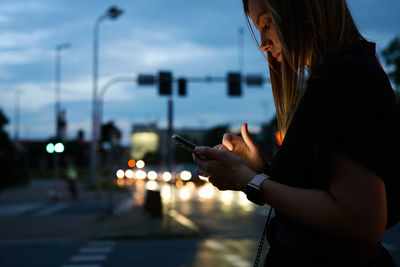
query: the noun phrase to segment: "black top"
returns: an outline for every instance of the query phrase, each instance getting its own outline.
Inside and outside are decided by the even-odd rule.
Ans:
[[[375,173],[385,182],[388,191],[387,196],[389,200],[391,192],[387,186],[393,176],[394,162],[396,149],[393,145],[395,138],[393,133],[396,126],[394,118],[395,102],[394,94],[387,76],[381,67],[375,55],[375,44],[363,41],[341,47],[336,51],[315,71],[311,75],[307,82],[306,90],[290,125],[281,148],[272,161],[271,165],[270,174],[273,180],[291,186],[302,188],[328,190],[328,165],[333,154],[342,154],[360,163]],[[317,233],[277,212],[273,220],[272,227],[269,238],[291,246],[318,246],[343,247],[344,241]]]

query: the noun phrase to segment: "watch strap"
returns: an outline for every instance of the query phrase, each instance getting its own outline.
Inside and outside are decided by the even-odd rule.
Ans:
[[[249,185],[256,187],[260,189],[261,184],[266,180],[270,178],[268,175],[261,173],[263,174],[257,174],[249,183]]]

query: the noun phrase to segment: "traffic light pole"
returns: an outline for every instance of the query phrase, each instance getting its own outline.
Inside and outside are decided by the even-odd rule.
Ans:
[[[171,172],[172,164],[172,160],[171,145],[172,143],[167,141],[171,138],[173,134],[173,102],[172,93],[168,101],[168,126],[167,135],[168,133],[166,145],[167,145],[167,160],[168,168]]]

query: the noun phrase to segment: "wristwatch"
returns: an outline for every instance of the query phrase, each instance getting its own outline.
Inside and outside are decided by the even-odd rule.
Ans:
[[[261,193],[261,186],[266,180],[270,178],[271,177],[265,174],[258,174],[247,184],[246,188],[246,192],[247,199],[256,204],[261,206],[265,204],[264,198],[263,197]]]

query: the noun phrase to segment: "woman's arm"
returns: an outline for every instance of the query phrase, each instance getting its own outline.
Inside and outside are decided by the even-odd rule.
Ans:
[[[288,186],[269,180],[262,185],[262,191],[267,203],[289,217],[311,228],[321,232],[329,234],[355,242],[367,247],[374,246],[380,239],[386,227],[387,217],[386,194],[384,183],[378,176],[358,163],[342,155],[337,155],[332,157],[330,168],[330,182],[329,191],[302,189]]]
[[[268,179],[262,185],[262,193],[266,202],[277,210],[294,220],[320,232],[354,242],[366,247],[372,247],[379,241],[386,227],[387,217],[386,194],[384,183],[378,176],[357,162],[345,156],[336,155],[331,158],[330,168],[329,191],[297,188],[285,185]],[[194,155],[195,163],[211,175],[210,182],[221,190],[239,190],[244,191],[248,182],[254,177],[255,173],[241,158],[226,151],[218,150],[206,147],[199,147],[194,151],[198,154],[207,156],[208,160],[202,160]]]

